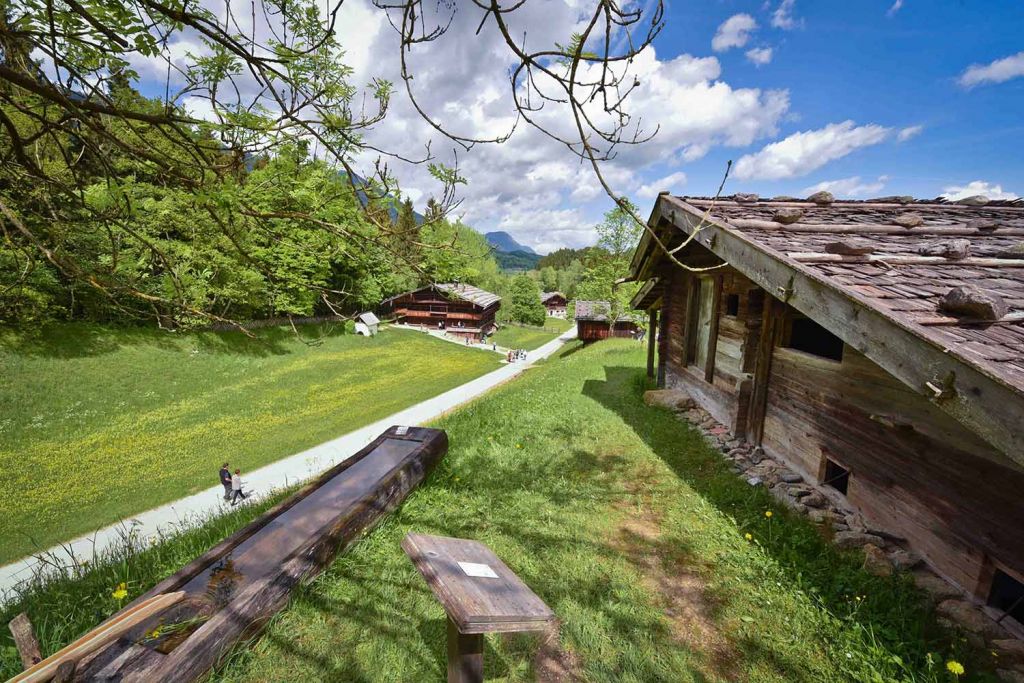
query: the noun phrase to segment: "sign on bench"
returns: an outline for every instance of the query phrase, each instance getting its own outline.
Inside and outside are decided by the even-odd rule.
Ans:
[[[483,680],[483,634],[490,632],[544,631],[555,618],[551,609],[485,545],[476,541],[411,533],[406,536],[401,545],[446,611],[448,618],[448,683],[475,683]]]

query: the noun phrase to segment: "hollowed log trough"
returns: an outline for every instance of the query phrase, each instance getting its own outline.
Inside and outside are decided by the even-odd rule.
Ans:
[[[185,590],[186,598],[80,662],[75,673],[75,681],[193,681],[207,674],[238,642],[256,635],[273,615],[285,606],[293,589],[320,573],[329,562],[404,500],[448,450],[447,435],[441,430],[392,427],[361,451],[336,466],[126,607],[160,594]]]

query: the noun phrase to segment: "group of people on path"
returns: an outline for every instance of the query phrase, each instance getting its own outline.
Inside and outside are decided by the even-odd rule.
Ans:
[[[224,488],[224,501],[230,501],[233,507],[239,499],[244,500],[249,496],[242,491],[242,480],[240,474],[240,469],[236,468],[232,474],[228,462],[225,462],[220,470],[219,474],[220,480]]]

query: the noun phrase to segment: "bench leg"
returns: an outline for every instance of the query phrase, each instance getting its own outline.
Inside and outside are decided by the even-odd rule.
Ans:
[[[461,634],[452,619],[448,618],[447,623],[448,643],[447,647],[448,669],[448,683],[481,683],[483,679],[483,634]]]

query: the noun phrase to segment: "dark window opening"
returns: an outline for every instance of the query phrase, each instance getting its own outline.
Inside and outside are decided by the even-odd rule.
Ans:
[[[1024,584],[1009,575],[1001,570],[996,569],[989,595],[987,602],[988,605],[1004,612],[1017,621],[1024,625]]]
[[[788,343],[784,344],[787,347],[814,355],[838,361],[842,360],[844,343],[841,339],[811,319],[802,317],[792,319]]]
[[[850,471],[832,460],[826,458],[824,476],[822,484],[829,486],[845,495],[847,494]]]
[[[739,294],[729,294],[726,298],[725,307],[726,309],[725,314],[731,316],[737,316],[739,312]]]

